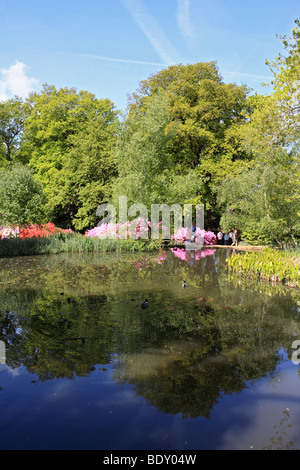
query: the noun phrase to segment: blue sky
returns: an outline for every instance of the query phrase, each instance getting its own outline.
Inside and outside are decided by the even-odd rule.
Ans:
[[[216,61],[224,82],[245,83],[255,91],[265,92],[261,85],[272,77],[264,61],[274,59],[282,49],[281,40],[276,38],[277,34],[290,36],[296,18],[300,18],[300,0],[172,0],[51,0],[0,0],[0,99],[6,99],[16,94],[25,98],[31,90],[40,91],[44,82],[58,87],[74,87],[78,90],[87,90],[95,94],[97,98],[110,98],[118,109],[125,109],[128,95],[135,91],[141,81],[169,65]]]

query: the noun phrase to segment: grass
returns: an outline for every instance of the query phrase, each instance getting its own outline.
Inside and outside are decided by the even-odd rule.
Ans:
[[[141,251],[156,251],[160,246],[157,240],[138,240],[126,239],[122,240],[114,239],[105,239],[101,240],[96,237],[88,237],[80,234],[72,233],[60,233],[42,237],[35,237],[22,239],[18,238],[0,239],[0,258],[20,256],[26,256],[65,253],[83,253],[98,252],[121,251],[130,251],[134,252]]]
[[[240,275],[250,277],[258,280],[285,284],[291,286],[296,287],[300,287],[300,259],[297,252],[274,249],[269,248],[261,252],[243,252],[229,258],[226,261],[230,272],[234,272]]]

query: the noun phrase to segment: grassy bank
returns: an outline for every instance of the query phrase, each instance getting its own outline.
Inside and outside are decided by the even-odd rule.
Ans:
[[[247,276],[253,279],[257,279],[263,281],[278,283],[282,283],[291,286],[296,287],[300,287],[300,259],[295,252],[283,251],[275,249],[267,249],[261,252],[247,252],[239,253],[231,257],[226,260],[228,266],[229,272],[236,273],[242,276]]]
[[[96,237],[87,237],[83,235],[74,233],[61,233],[43,237],[35,237],[22,239],[18,238],[0,239],[0,257],[28,256],[33,255],[39,255],[64,253],[82,253],[97,252],[120,251],[154,251],[160,248],[159,242],[155,240],[109,239],[100,239]]]

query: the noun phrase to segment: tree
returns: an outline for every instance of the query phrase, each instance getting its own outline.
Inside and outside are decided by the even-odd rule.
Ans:
[[[30,112],[25,124],[24,140],[22,150],[29,160],[29,164],[34,170],[39,180],[43,183],[48,200],[47,209],[50,218],[60,225],[68,226],[79,229],[85,229],[95,222],[96,209],[106,198],[110,180],[115,171],[112,153],[118,121],[118,114],[110,100],[99,100],[91,93],[84,91],[78,92],[74,89],[65,88],[57,90],[54,86],[44,85],[43,92],[32,94],[28,100]]]
[[[250,98],[249,103],[253,110],[251,117],[244,129],[245,132],[244,137],[248,147],[252,149],[256,157],[269,163],[279,163],[283,156],[282,149],[286,149],[286,154],[290,159],[291,155],[297,163],[299,159],[300,117],[300,39],[299,20],[295,20],[296,26],[292,33],[292,37],[287,39],[284,35],[281,39],[284,49],[287,54],[285,57],[281,52],[273,62],[266,61],[274,77],[270,84],[272,87],[271,93],[261,96],[257,95]]]
[[[246,124],[241,128],[242,134],[242,145],[245,150],[253,154],[253,160],[247,169],[235,178],[227,178],[218,191],[220,204],[223,210],[223,215],[221,221],[225,229],[234,226],[242,230],[246,239],[251,242],[259,238],[280,245],[285,242],[296,244],[300,226],[299,222],[300,210],[299,198],[300,180],[299,168],[300,82],[300,38],[299,21],[296,19],[296,27],[292,32],[292,38],[281,38],[287,56],[281,54],[271,63],[266,61],[274,75],[271,84],[273,88],[271,93],[264,95],[255,95],[248,98],[248,107],[251,112],[247,116]]]
[[[169,103],[162,95],[149,104],[146,114],[137,110],[131,112],[131,117],[123,122],[122,128],[117,140],[116,151],[116,161],[118,173],[118,178],[114,184],[113,189],[113,200],[117,205],[118,196],[127,196],[129,203],[142,203],[148,206],[159,201],[166,202],[167,188],[167,173],[171,165],[171,161],[167,146],[170,138],[165,132],[165,128],[170,121],[169,108]]]
[[[173,121],[170,114],[170,100],[162,93],[158,93],[147,106],[147,112],[144,113],[137,109],[131,111],[130,118],[124,121],[122,129],[117,140],[116,153],[118,176],[113,186],[113,203],[117,207],[119,196],[127,196],[128,204],[142,203],[150,211],[152,204],[166,204],[170,205],[200,202],[195,199],[203,184],[202,177],[198,169],[187,168],[179,172],[170,151],[170,146],[176,132],[176,120],[171,128],[167,126]]]
[[[64,156],[62,169],[55,178],[55,187],[53,193],[53,201],[56,207],[69,207],[70,217],[76,229],[81,230],[94,226],[96,222],[96,210],[99,205],[110,200],[112,184],[117,175],[117,171],[114,156],[115,138],[119,124],[111,102],[107,99],[98,102],[95,118],[88,121],[84,127],[70,137],[70,151]]]
[[[221,219],[221,227],[226,231],[233,227],[241,231],[244,240],[255,244],[271,243],[280,246],[285,242],[293,245],[297,244],[296,238],[300,236],[300,225],[299,221],[300,207],[300,184],[293,179],[294,171],[292,165],[261,165],[257,164],[252,169],[239,175],[225,180],[219,192],[219,202],[226,208]]]
[[[153,97],[162,93],[169,99],[171,120],[166,131],[173,127],[176,122],[176,131],[172,148],[174,159],[177,164],[195,168],[204,160],[223,151],[223,144],[226,130],[235,124],[244,122],[244,111],[246,103],[247,89],[233,84],[224,84],[214,61],[209,63],[199,63],[185,66],[181,65],[169,67],[152,76],[147,81],[142,81],[138,90],[129,99],[129,118],[132,111],[138,110],[145,112]]]
[[[21,164],[16,164],[0,171],[0,219],[2,224],[12,226],[21,226],[28,225],[32,223],[40,223],[44,222],[45,213],[44,212],[44,207],[46,200],[41,185],[28,167]]]
[[[11,163],[14,158],[18,155],[20,141],[22,132],[24,127],[24,123],[26,116],[26,108],[22,99],[15,97],[15,98],[5,101],[0,102],[0,156],[7,163]]]
[[[142,120],[148,113],[155,99],[161,100],[162,95],[169,103],[168,118],[163,125],[162,133],[169,137],[164,144],[169,159],[176,170],[173,174],[188,177],[187,181],[193,181],[193,177],[198,178],[199,184],[194,195],[193,200],[204,203],[206,207],[206,213],[205,218],[208,225],[216,225],[218,220],[215,191],[223,177],[230,172],[239,171],[252,156],[241,146],[240,128],[245,122],[246,97],[248,92],[246,87],[239,87],[233,84],[224,84],[216,66],[215,62],[172,66],[152,76],[147,80],[142,81],[137,91],[130,96],[127,122],[136,121],[139,114]],[[164,173],[156,177],[162,181]],[[191,199],[190,193],[185,199]]]

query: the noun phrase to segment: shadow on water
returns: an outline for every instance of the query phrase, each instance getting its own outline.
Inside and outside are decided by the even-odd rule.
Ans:
[[[245,437],[251,428],[257,434],[258,416],[253,410],[261,399],[260,386],[286,386],[285,374],[292,369],[293,381],[297,370],[291,368],[292,340],[299,335],[299,292],[258,284],[254,285],[228,276],[225,262],[226,252],[207,249],[200,251],[171,250],[152,255],[108,254],[81,256],[53,256],[0,260],[0,339],[6,346],[6,363],[0,366],[0,399],[3,421],[8,430],[0,441],[1,449],[24,448],[167,449],[204,449],[250,447],[251,436],[248,441],[238,443],[234,429],[242,428]],[[272,436],[276,417],[293,432],[300,428],[286,423],[289,416],[283,407],[300,397],[273,391],[268,396],[268,403],[277,403],[276,412],[268,415],[269,427],[256,443],[259,448],[281,447],[288,446],[284,439],[277,441]],[[10,417],[20,415],[16,425]],[[146,298],[149,305],[142,309],[142,303]],[[33,384],[39,384],[39,388],[32,391]],[[300,410],[299,404],[291,421]],[[260,414],[266,418],[265,409]]]

